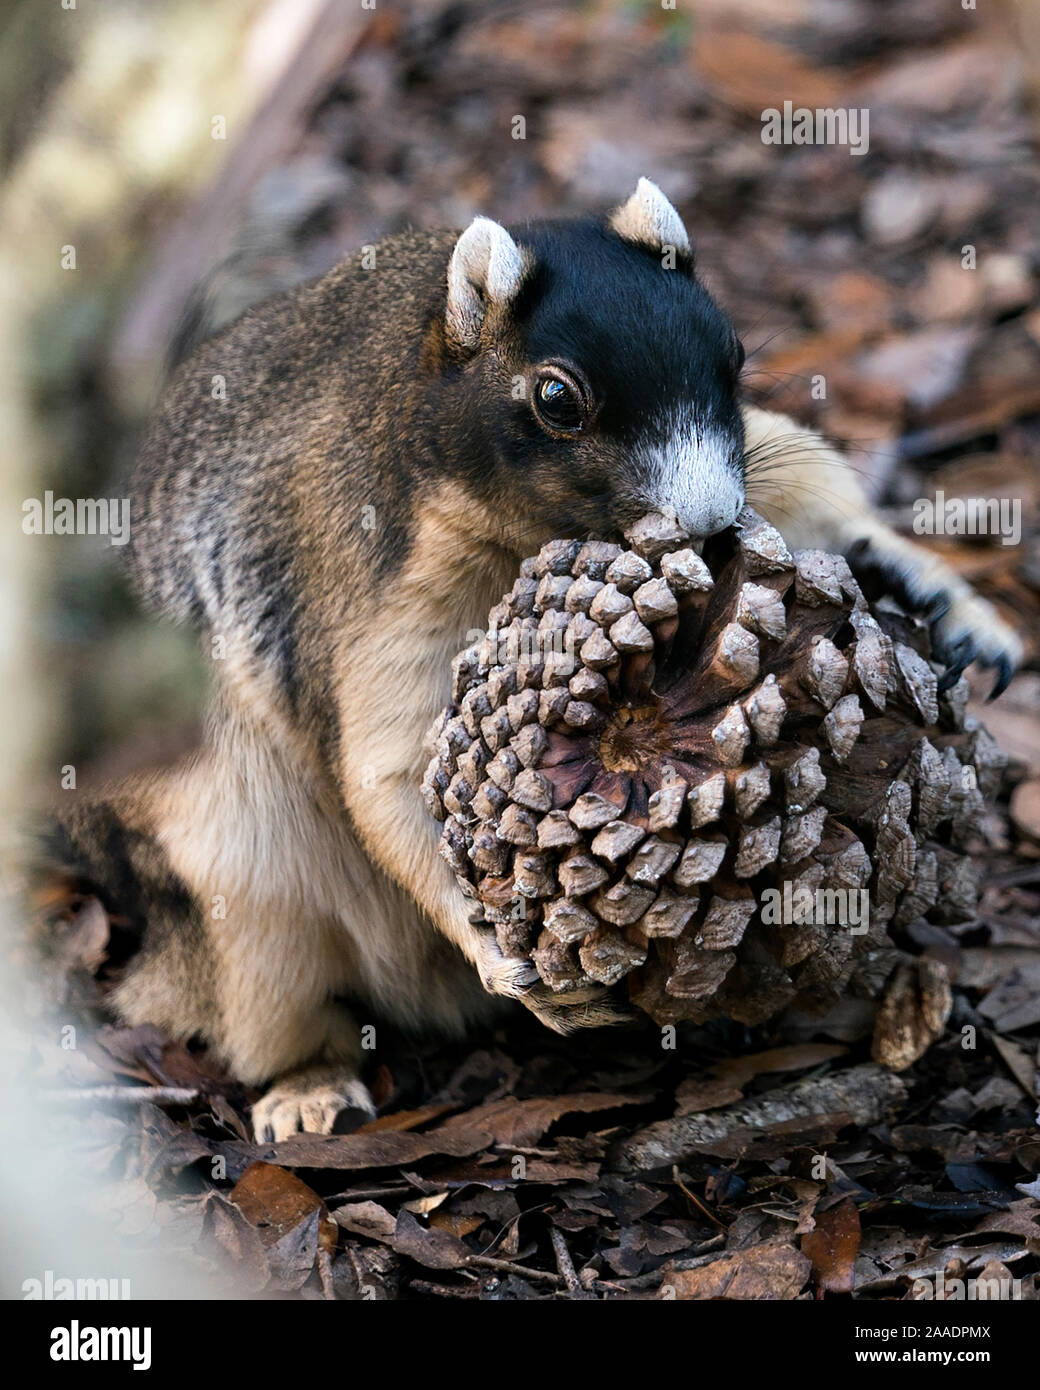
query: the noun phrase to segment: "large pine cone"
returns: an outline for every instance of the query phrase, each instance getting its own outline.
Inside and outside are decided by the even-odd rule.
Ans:
[[[625,533],[630,548],[602,542],[552,541],[524,565],[512,590],[490,614],[488,636],[453,662],[454,700],[430,732],[423,798],[444,827],[441,851],[509,956],[529,957],[554,992],[627,981],[630,999],[660,1023],[726,1017],[757,1024],[789,1004],[815,1012],[827,1007],[852,980],[862,993],[876,993],[899,958],[886,931],[923,916],[948,924],[973,917],[977,891],[971,860],[957,849],[979,824],[984,794],[995,790],[1005,760],[984,728],[965,715],[966,683],[940,695],[922,624],[870,609],[843,558],[817,551],[789,552],[779,533],[748,509],[733,530],[710,540],[700,556],[669,519],[651,515]],[[830,901],[816,889],[869,892],[869,931],[821,920]],[[766,888],[779,889],[786,913],[763,912]],[[792,923],[808,889],[822,911]]]

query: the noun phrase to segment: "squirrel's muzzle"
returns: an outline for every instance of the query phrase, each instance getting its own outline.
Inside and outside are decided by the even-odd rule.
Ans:
[[[724,431],[687,426],[671,430],[663,442],[643,451],[639,471],[642,498],[647,508],[674,515],[682,527],[693,537],[707,537],[732,525],[745,503],[742,441]]]

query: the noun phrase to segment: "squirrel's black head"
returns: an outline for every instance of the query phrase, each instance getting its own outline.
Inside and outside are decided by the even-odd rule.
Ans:
[[[631,199],[603,220],[546,222],[511,231],[480,217],[458,239],[448,270],[446,337],[454,359],[448,394],[456,465],[483,501],[498,504],[505,529],[519,534],[612,536],[650,509],[672,512],[693,535],[710,535],[733,522],[744,501],[743,435],[737,388],[744,353],[729,320],[696,277],[687,234],[676,211],[655,186],[643,178]]]

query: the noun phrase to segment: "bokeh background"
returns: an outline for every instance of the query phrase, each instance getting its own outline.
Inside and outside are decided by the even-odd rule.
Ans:
[[[1028,861],[1040,857],[1040,532],[1040,227],[1037,159],[1040,11],[1028,0],[772,0],[374,0],[92,0],[73,6],[6,0],[0,37],[0,501],[5,539],[0,555],[0,788],[8,826],[57,793],[61,767],[75,765],[79,788],[188,749],[196,736],[206,673],[192,638],[139,613],[120,573],[121,551],[102,537],[23,536],[22,501],[35,496],[121,497],[143,425],[171,362],[254,300],[323,272],[344,255],[403,227],[463,225],[478,211],[506,222],[607,207],[625,198],[641,174],[656,180],[685,215],[705,278],[731,312],[748,348],[747,390],[846,443],[873,496],[896,524],[909,531],[913,500],[933,494],[1012,498],[1022,504],[1022,543],[932,541],[1017,623],[1027,642],[1025,667],[986,719],[1027,787],[991,834]],[[870,150],[762,144],[762,112],[782,105],[868,108]],[[32,1199],[22,1163],[5,1178],[10,1209]],[[68,1236],[71,1204],[47,1204],[52,1240]],[[5,1035],[4,1055],[16,1055],[26,1040]]]

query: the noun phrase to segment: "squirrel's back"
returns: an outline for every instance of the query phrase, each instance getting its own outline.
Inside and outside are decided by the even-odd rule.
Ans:
[[[243,621],[263,627],[272,616],[255,607],[260,594],[291,602],[304,578],[299,567],[340,524],[355,525],[361,505],[383,506],[383,543],[394,545],[395,518],[406,515],[394,469],[417,405],[424,331],[438,311],[453,234],[406,233],[380,242],[369,270],[362,255],[349,258],[320,279],[260,303],[199,348],[178,368],[162,397],[140,453],[133,480],[130,561],[137,588],[149,605],[180,621],[218,631]]]

